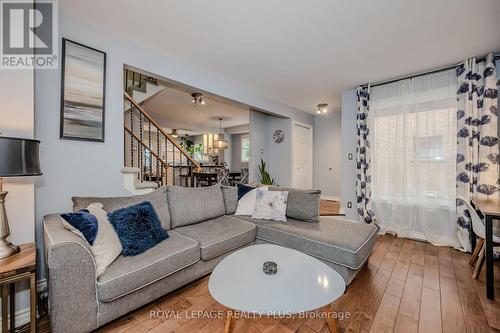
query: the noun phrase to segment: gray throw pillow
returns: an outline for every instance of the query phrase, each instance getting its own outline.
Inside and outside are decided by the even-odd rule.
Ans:
[[[173,186],[167,186],[167,199],[168,199],[172,228],[193,224],[225,215],[225,208],[221,185],[214,185],[216,186],[194,188]]]
[[[229,215],[230,214],[234,214],[236,211],[238,203],[238,192],[237,187],[223,186],[221,186],[221,188],[223,196],[225,208],[225,213]]]
[[[293,188],[287,188],[275,186],[270,186],[269,191],[288,191],[288,198],[286,216],[292,218],[309,222],[319,222],[320,212],[320,200],[321,190],[305,190]]]
[[[167,230],[171,229],[169,208],[165,192],[167,187],[161,187],[148,194],[141,195],[117,197],[72,197],[73,205],[73,211],[78,211],[85,208],[93,202],[97,202],[102,204],[105,211],[110,212],[146,201],[151,203],[155,210],[160,220],[162,227]]]

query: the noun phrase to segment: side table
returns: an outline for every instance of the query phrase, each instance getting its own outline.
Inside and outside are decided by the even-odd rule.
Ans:
[[[13,333],[15,329],[15,283],[19,281],[28,279],[30,282],[30,332],[36,332],[36,276],[36,245],[34,243],[20,245],[20,252],[7,258],[0,260],[0,282],[2,305],[2,332],[8,332],[9,312],[10,308],[10,328]],[[9,293],[10,295],[10,307],[8,305]]]

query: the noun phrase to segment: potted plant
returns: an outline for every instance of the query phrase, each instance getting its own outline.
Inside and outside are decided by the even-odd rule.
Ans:
[[[260,164],[258,167],[259,172],[260,176],[260,183],[264,185],[274,185],[275,183],[275,179],[271,177],[268,171],[266,166],[266,162],[261,158]]]

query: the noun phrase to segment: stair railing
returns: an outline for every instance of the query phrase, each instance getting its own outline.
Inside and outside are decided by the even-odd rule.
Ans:
[[[124,166],[131,167],[135,167],[139,169],[138,178],[139,182],[155,182],[160,186],[165,185],[194,186],[194,177],[193,172],[201,169],[200,164],[190,156],[188,152],[148,114],[140,104],[131,97],[128,93],[124,91],[125,112],[124,115]]]

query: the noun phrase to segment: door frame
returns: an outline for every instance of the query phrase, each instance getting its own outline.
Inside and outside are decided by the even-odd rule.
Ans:
[[[314,188],[314,159],[313,161],[314,153],[314,127],[313,125],[297,121],[292,121],[291,140],[291,158],[291,183],[292,187],[296,187],[295,180],[295,167],[294,169],[295,163],[295,126],[299,126],[310,129],[310,138],[311,148],[308,155],[311,162],[310,178],[311,180],[311,189]]]

